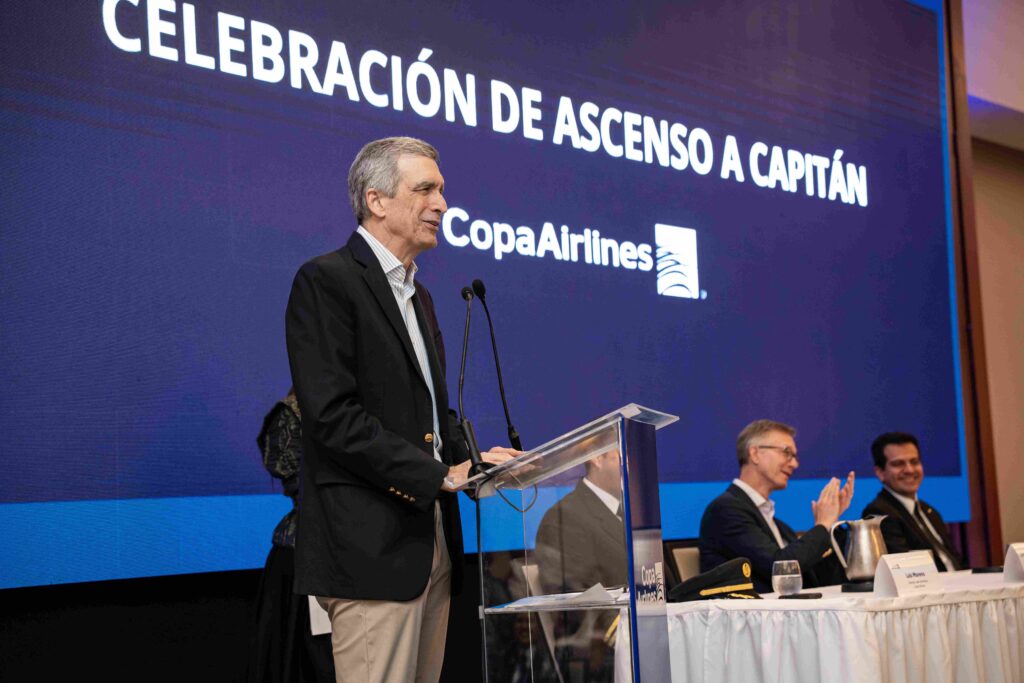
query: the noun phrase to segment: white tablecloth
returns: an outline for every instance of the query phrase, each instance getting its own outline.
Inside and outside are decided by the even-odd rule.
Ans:
[[[905,683],[1024,682],[1024,583],[1005,584],[1001,574],[943,573],[945,591],[939,594],[884,599],[870,594],[843,594],[837,586],[817,590],[825,596],[816,600],[780,600],[769,594],[765,600],[712,600],[668,605],[668,619],[672,681],[787,683],[830,681],[846,683]],[[617,681],[628,680],[628,637],[617,641]]]

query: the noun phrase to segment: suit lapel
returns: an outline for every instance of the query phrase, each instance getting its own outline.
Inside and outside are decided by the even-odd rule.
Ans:
[[[732,495],[740,501],[741,505],[745,506],[748,511],[754,518],[759,525],[770,537],[774,539],[774,534],[765,519],[760,510],[743,490],[734,484],[730,484],[729,491],[731,491]],[[782,535],[782,531],[780,526],[780,535]],[[784,540],[790,541],[783,536]],[[778,527],[777,519],[776,523]]]
[[[883,487],[879,495],[886,501],[896,514],[903,522],[905,527],[911,531],[917,539],[918,545],[927,548],[933,548],[933,542],[926,535],[927,531],[921,528],[920,524],[899,500]],[[939,562],[938,557],[935,562]]]
[[[786,523],[776,517],[774,520],[777,527],[779,529],[780,535],[787,544],[787,545],[796,542],[799,538],[794,530]]]
[[[354,233],[347,244],[357,261],[365,267],[363,278],[401,342],[409,360],[420,379],[426,386],[426,381],[420,368],[405,322],[390,286],[377,258],[364,239],[358,233]]]
[[[918,498],[918,502],[924,515],[939,534],[944,544],[951,549],[951,542],[944,522],[940,520],[938,516],[930,505]]]
[[[622,545],[624,541],[624,524],[598,497],[581,479],[577,485],[575,492],[588,511],[592,519],[601,519],[612,520],[612,524],[604,523],[598,524],[601,532],[617,545]]]
[[[444,373],[434,342],[434,331],[428,323],[428,318],[418,293],[412,299],[421,336],[423,340],[433,381],[436,404],[436,411],[440,425],[444,424],[448,403]]]
[[[931,506],[918,498],[918,502],[928,520],[938,533],[945,553],[947,554],[954,565],[953,570],[960,570],[963,566],[963,562],[958,553],[954,550],[952,540],[944,522]]]

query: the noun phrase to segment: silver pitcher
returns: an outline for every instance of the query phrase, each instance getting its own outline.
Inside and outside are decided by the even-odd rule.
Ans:
[[[873,515],[861,520],[837,521],[829,530],[833,548],[844,569],[849,580],[854,582],[869,581],[873,579],[876,567],[882,555],[888,553],[881,530],[881,523],[887,515]],[[844,524],[849,527],[845,555],[840,549],[834,534],[835,529]]]

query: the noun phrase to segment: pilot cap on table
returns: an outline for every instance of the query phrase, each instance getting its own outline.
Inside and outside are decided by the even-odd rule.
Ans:
[[[752,564],[746,557],[738,557],[685,581],[671,590],[668,595],[668,602],[678,602],[713,599],[760,599],[760,595],[754,590],[752,579]]]

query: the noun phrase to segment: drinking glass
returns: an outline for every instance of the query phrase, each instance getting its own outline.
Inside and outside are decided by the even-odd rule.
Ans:
[[[802,577],[800,569],[799,562],[795,560],[782,560],[773,562],[772,573],[772,586],[774,591],[780,595],[790,595],[799,593],[802,587]]]

